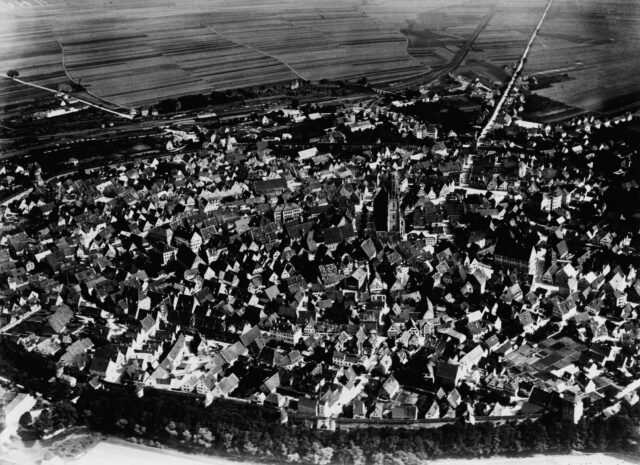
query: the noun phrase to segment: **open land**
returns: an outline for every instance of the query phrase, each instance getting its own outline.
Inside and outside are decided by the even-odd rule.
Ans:
[[[4,28],[6,49],[0,52],[5,66],[22,70],[22,76],[29,76],[40,84],[54,85],[67,79],[80,80],[91,91],[108,100],[125,105],[156,101],[163,98],[192,93],[285,82],[297,78],[312,80],[329,79],[349,79],[365,76],[374,83],[394,80],[428,70],[406,52],[406,38],[397,30],[363,13],[355,3],[332,2],[321,7],[289,1],[255,4],[246,1],[233,3],[190,1],[177,8],[173,2],[145,2],[144,6],[137,3],[88,1],[81,8],[63,0],[47,0],[46,4],[8,10]],[[1,83],[0,96],[9,104],[29,98],[27,90],[15,88],[14,83]]]
[[[605,2],[590,0],[585,1],[555,0],[549,14],[531,51],[524,73],[533,74],[566,73],[571,78],[536,92],[540,95],[591,112],[606,112],[636,107],[640,99],[640,84],[636,78],[640,67],[640,57],[637,52],[640,39],[640,5],[636,3],[611,0]],[[554,115],[550,114],[546,117],[553,119]]]
[[[196,465],[205,463],[216,465],[232,465],[240,463],[231,459],[195,454],[189,454],[169,449],[161,449],[129,443],[119,440],[108,440],[100,443],[77,460],[70,461],[67,463],[78,465],[97,465],[117,463],[124,465],[135,464],[144,465],[148,464],[161,465],[165,464],[182,465]],[[603,454],[573,454],[569,455],[541,455],[523,458],[515,458],[511,457],[484,459],[450,459],[438,460],[437,463],[444,465],[483,465],[487,463],[494,465],[623,465],[633,463],[629,460],[618,458]],[[244,458],[242,463],[252,465],[259,462],[248,462]]]
[[[89,0],[80,6],[68,0],[29,0],[2,3],[0,56],[5,67],[18,69],[29,81],[54,88],[68,80],[79,81],[92,93],[116,105],[139,105],[181,95],[280,83],[299,78],[311,81],[366,78],[374,84],[398,84],[446,68],[467,44],[469,48],[457,71],[503,83],[523,49],[547,1],[539,0],[445,2],[441,0],[386,2],[331,1],[320,6],[314,3],[272,0],[257,5],[248,0],[232,2],[189,0],[178,5],[172,1],[154,0],[143,2]],[[640,64],[637,51],[640,15],[640,7],[617,0],[602,2],[557,0],[533,48],[524,73],[545,74],[561,71],[569,73],[571,78],[536,92],[561,103],[547,118],[574,108],[590,111],[606,111],[614,106],[632,106],[640,100],[640,86],[634,78]],[[8,81],[0,83],[0,102],[10,109],[42,96],[40,91]],[[614,84],[601,85],[611,73],[617,76]]]
[[[240,462],[225,458],[196,454],[189,454],[170,449],[161,449],[130,443],[115,439],[110,439],[99,444],[77,460],[68,463],[78,465],[99,465],[117,463],[124,465],[134,464],[175,465],[197,465],[205,463],[215,465],[236,465]],[[250,465],[254,464],[243,459],[242,463]]]
[[[443,465],[481,465],[490,463],[492,465],[590,465],[622,465],[635,462],[628,459],[620,458],[604,454],[572,454],[570,455],[540,455],[522,458],[502,457],[487,459],[444,459],[437,462]]]

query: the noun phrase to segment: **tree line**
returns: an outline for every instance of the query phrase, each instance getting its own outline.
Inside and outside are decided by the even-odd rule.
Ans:
[[[609,418],[583,418],[576,426],[572,421],[562,419],[558,413],[549,413],[540,420],[499,424],[487,423],[469,424],[461,421],[436,428],[361,428],[344,431],[322,431],[294,423],[282,423],[280,412],[253,405],[218,399],[206,408],[192,397],[153,391],[138,399],[133,393],[108,390],[85,390],[76,405],[78,419],[101,432],[141,440],[156,441],[183,450],[237,456],[249,456],[259,460],[311,464],[416,464],[442,457],[488,457],[496,455],[521,455],[568,452],[572,450],[588,452],[616,451],[633,453],[638,451],[640,416],[640,406],[625,404],[617,415]],[[65,409],[65,418],[76,418]]]

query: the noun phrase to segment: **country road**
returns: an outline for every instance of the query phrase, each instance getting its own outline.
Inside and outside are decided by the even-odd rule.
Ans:
[[[551,7],[553,0],[548,0],[547,5],[525,48],[516,68],[509,82],[488,121],[481,131],[477,141],[477,145],[480,145],[493,125],[506,100],[510,93],[523,68],[532,45]]]

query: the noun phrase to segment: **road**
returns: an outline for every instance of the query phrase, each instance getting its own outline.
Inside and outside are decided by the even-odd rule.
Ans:
[[[83,104],[93,107],[102,111],[110,113],[123,118],[130,119],[134,118],[129,114],[121,113],[107,108],[77,97],[73,97]],[[0,75],[2,77],[24,85],[36,88],[44,91],[56,94],[59,92],[56,90],[52,89],[35,84],[24,81],[16,77],[12,78],[6,75]]]
[[[7,332],[32,316],[37,313],[41,311],[43,309],[36,309],[38,310],[33,310],[29,312],[28,312],[18,319],[13,322],[6,325],[1,328],[0,329],[0,334],[3,334]]]
[[[493,125],[506,100],[510,93],[523,68],[532,45],[548,13],[553,2],[553,0],[549,0],[544,11],[525,48],[516,68],[510,80],[492,114],[480,133],[478,138],[477,145],[480,145]]]

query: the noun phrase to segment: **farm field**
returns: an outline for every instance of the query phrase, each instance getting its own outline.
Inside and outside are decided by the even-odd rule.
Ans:
[[[11,68],[20,69],[23,76],[29,76],[31,80],[46,87],[57,88],[58,84],[68,82],[61,61],[60,45],[56,42],[50,23],[46,17],[34,16],[33,11],[44,11],[46,0],[27,0],[16,6],[17,2],[2,0],[0,4],[0,61],[3,67],[2,73]],[[34,99],[48,96],[47,92],[22,86],[5,79],[0,79],[0,106],[8,105],[15,106],[22,105]]]
[[[640,103],[640,82],[637,77],[640,70],[640,56],[637,51],[640,44],[640,3],[621,0],[598,1],[594,0],[555,0],[531,52],[524,72],[530,75],[556,73],[567,74],[570,79],[554,84],[550,87],[535,92],[540,95],[591,112],[606,112],[637,107]],[[554,119],[555,114],[548,114],[545,119]]]
[[[2,20],[4,45],[0,52],[4,66],[19,69],[22,76],[42,85],[55,85],[68,79],[81,80],[88,90],[109,101],[123,105],[140,104],[183,94],[278,83],[300,78],[316,81],[322,79],[354,79],[365,76],[373,83],[394,81],[428,71],[428,67],[407,53],[406,39],[397,29],[378,19],[366,15],[355,2],[330,1],[319,6],[315,3],[273,0],[258,3],[247,0],[235,2],[188,0],[179,4],[169,1],[88,0],[79,4],[70,0],[30,0],[31,6],[6,8]],[[10,81],[0,84],[1,103],[18,103],[33,96],[31,90],[18,89]]]
[[[449,2],[441,1],[432,1],[429,5],[411,0],[402,0],[398,2],[390,2],[386,5],[381,1],[376,2],[374,7],[368,2],[366,8],[367,14],[380,18],[384,17],[395,22],[408,39],[408,52],[417,59],[432,67],[444,66],[460,49],[471,36],[477,35],[457,72],[471,74],[492,81],[505,81],[508,77],[507,71],[519,58],[546,5],[547,0],[469,0]],[[404,16],[393,12],[393,9],[404,12]]]
[[[440,69],[448,71],[447,65],[460,59],[458,72],[503,83],[523,50],[548,0],[330,0],[323,2],[284,0],[240,0],[228,3],[222,0],[147,0],[132,2],[128,0],[0,0],[0,59],[6,69],[17,68],[26,81],[54,88],[70,79],[80,82],[92,93],[116,105],[135,106],[181,95],[283,83],[299,78],[313,81],[366,78],[374,84],[398,84]],[[536,92],[573,108],[600,112],[640,102],[640,85],[635,77],[640,69],[637,51],[640,32],[640,6],[626,0],[556,0],[533,46],[524,74],[568,73],[571,78]],[[0,110],[15,109],[43,96],[41,92],[3,79],[0,83]]]
[[[558,102],[550,112],[539,115],[541,119],[550,120],[565,118],[586,112],[609,112],[640,107],[640,81],[636,78],[640,72],[640,3],[621,0],[555,0],[532,48],[523,75],[567,74],[567,78],[546,88],[534,91],[538,94]],[[415,14],[404,31],[409,37],[409,52],[428,65],[436,66],[446,58],[439,50],[446,49],[454,51],[495,5],[495,10],[485,27],[481,30],[472,47],[457,71],[491,80],[504,81],[510,69],[519,58],[546,5],[548,0],[479,1],[448,2],[438,5],[434,2],[432,10],[420,12],[420,7],[413,1],[405,0],[395,7]]]
[[[547,0],[512,0],[508,2],[503,1],[498,3],[495,13],[474,44],[474,53],[469,55],[471,60],[488,62],[499,67],[510,67],[519,60],[527,43],[547,4]]]

